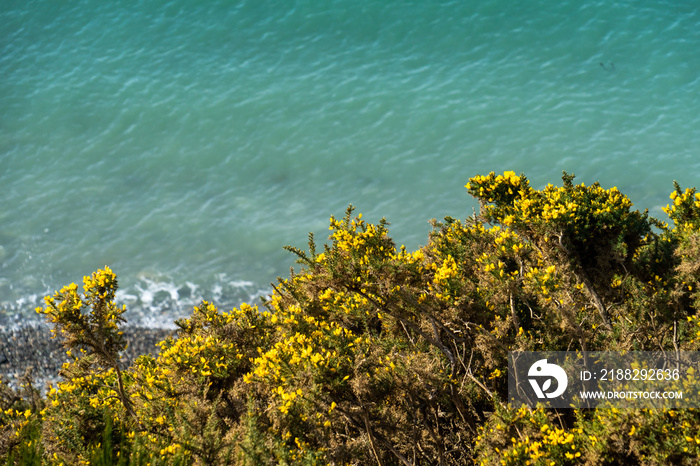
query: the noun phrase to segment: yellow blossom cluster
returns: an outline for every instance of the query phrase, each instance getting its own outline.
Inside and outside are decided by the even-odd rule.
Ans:
[[[429,287],[430,291],[435,291],[436,298],[440,299],[449,300],[451,288],[450,282],[460,277],[460,273],[456,261],[452,256],[449,255],[443,259],[442,263],[438,266],[434,263],[432,264],[435,269],[433,280]]]
[[[531,190],[528,180],[523,176],[518,176],[512,171],[505,171],[503,175],[496,175],[493,171],[486,175],[480,175],[470,178],[469,182],[465,186],[468,191],[476,197],[482,198],[489,202],[493,202],[497,200],[512,200],[527,193]]]
[[[526,246],[523,242],[521,237],[514,231],[510,229],[505,229],[501,230],[499,226],[495,225],[491,230],[495,236],[494,243],[499,252],[504,254],[513,253],[517,253],[524,249]]]
[[[105,348],[106,352],[122,349],[125,343],[118,325],[124,321],[123,315],[127,307],[116,305],[113,301],[117,286],[116,276],[108,266],[84,278],[84,292],[82,297],[77,290],[78,286],[74,283],[63,287],[52,296],[44,297],[45,307],[37,307],[36,312],[45,315],[48,321],[54,324],[52,331],[54,337],[58,334],[67,339],[68,346],[85,345],[100,353],[99,348]],[[100,358],[107,354],[99,354]]]
[[[117,282],[115,273],[106,265],[105,268],[97,271],[90,276],[83,277],[84,289],[87,294],[92,290],[102,299],[106,299],[111,296],[113,296],[117,288]]]
[[[310,316],[304,316],[303,321],[297,320],[293,322],[287,319],[287,324],[303,326],[307,327],[307,331],[303,333],[297,331],[293,335],[285,334],[268,350],[258,349],[259,357],[251,358],[252,366],[251,371],[242,378],[247,383],[257,382],[276,387],[274,392],[277,396],[271,399],[271,405],[285,415],[302,394],[301,386],[309,376],[319,380],[328,375],[335,377],[343,375],[348,379],[347,369],[352,361],[353,346],[363,342],[363,337],[354,335],[351,331],[333,322],[320,321]],[[268,314],[271,320],[278,321],[278,315]],[[284,332],[284,328],[278,327],[278,330]]]
[[[190,337],[164,341],[159,344],[162,349],[159,355],[158,362],[170,366],[175,366],[177,370],[190,372],[195,375],[206,377],[225,377],[230,366],[243,358],[243,354],[236,351],[234,343],[226,343],[212,335],[194,335]]]
[[[700,224],[700,193],[696,192],[696,188],[687,188],[683,191],[678,184],[674,183],[675,189],[669,196],[673,203],[666,206],[663,210],[674,222],[676,229],[685,232],[689,232],[696,231]]]
[[[394,256],[398,253],[392,243],[388,240],[387,231],[383,224],[377,225],[367,223],[361,218],[361,214],[355,219],[350,220],[346,218],[342,221],[337,220],[333,217],[330,218],[330,225],[329,229],[333,232],[330,237],[333,241],[335,247],[339,250],[345,252],[354,252],[350,257],[356,258],[357,262],[361,265],[368,265],[371,260],[380,260]],[[325,260],[325,253],[323,257]]]
[[[557,277],[556,269],[556,265],[551,265],[545,268],[532,267],[526,271],[525,276],[526,282],[528,283],[540,292],[545,299],[551,299],[550,294],[559,288],[559,281]]]
[[[542,234],[554,233],[563,241],[563,236],[585,242],[589,239],[592,230],[600,229],[603,224],[627,224],[638,222],[642,217],[631,213],[632,202],[615,187],[604,189],[598,183],[588,186],[584,184],[572,185],[573,176],[564,175],[564,186],[556,187],[550,184],[540,191],[533,190],[523,176],[517,177],[506,171],[503,176],[499,175],[478,176],[471,178],[467,188],[469,192],[489,205],[483,206],[483,213],[488,220],[494,220],[506,226],[511,226],[530,237],[536,232]],[[520,187],[517,192],[512,184]],[[508,190],[504,190],[504,185],[509,185]]]
[[[13,438],[20,439],[28,426],[33,413],[32,413],[31,409],[18,410],[18,409],[9,408],[4,411],[0,410],[0,431],[8,432]]]
[[[500,439],[498,446],[493,445],[491,450],[485,446],[480,464],[484,466],[494,464],[513,466],[520,465],[573,465],[579,463],[584,451],[584,445],[590,442],[596,443],[597,439],[594,435],[587,436],[581,428],[566,429],[552,425],[551,420],[543,408],[529,409],[525,405],[516,410],[511,408],[507,411],[499,413],[499,420],[493,427],[488,428],[484,425],[477,438],[477,447],[481,449],[481,442],[485,442],[496,433]],[[516,435],[507,435],[511,431]],[[506,415],[502,419],[500,415]]]

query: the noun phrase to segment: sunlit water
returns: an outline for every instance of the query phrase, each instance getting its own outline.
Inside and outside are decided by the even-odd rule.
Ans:
[[[700,10],[694,1],[490,1],[244,1],[69,2],[4,0],[0,5],[0,305],[6,315],[30,315],[42,296],[107,264],[119,275],[122,299],[132,310],[129,319],[157,325],[188,312],[197,301],[208,298],[227,308],[265,293],[277,276],[286,276],[295,259],[281,247],[287,244],[305,247],[310,230],[323,242],[330,215],[341,216],[350,202],[372,222],[386,216],[396,242],[413,249],[426,242],[430,218],[467,217],[475,205],[463,188],[469,176],[504,170],[524,171],[535,187],[560,182],[562,169],[576,174],[578,181],[616,187],[660,218],[674,179],[684,186],[697,186],[700,166]]]

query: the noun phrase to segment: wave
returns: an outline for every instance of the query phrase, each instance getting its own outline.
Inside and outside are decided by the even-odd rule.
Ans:
[[[119,305],[126,305],[127,309],[125,316],[128,325],[151,328],[172,329],[176,327],[173,321],[189,316],[193,308],[204,300],[214,303],[219,309],[224,310],[239,306],[243,303],[260,304],[261,299],[271,294],[272,289],[258,286],[255,282],[232,278],[224,273],[217,274],[211,283],[195,283],[191,281],[179,282],[166,275],[139,276],[135,283],[117,291],[115,301]],[[48,289],[46,293],[28,293],[13,301],[0,302],[0,329],[10,329],[28,325],[35,325],[44,319],[36,312],[36,308],[43,305],[43,297],[54,293]]]

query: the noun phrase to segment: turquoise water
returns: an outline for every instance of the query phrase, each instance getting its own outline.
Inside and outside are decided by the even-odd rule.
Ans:
[[[0,307],[8,315],[29,313],[44,294],[107,264],[119,275],[123,301],[134,310],[132,318],[157,323],[181,314],[202,297],[230,307],[265,292],[278,275],[286,276],[294,261],[283,245],[305,246],[309,230],[325,239],[329,215],[341,216],[350,202],[372,222],[386,216],[396,242],[413,249],[426,242],[430,218],[467,217],[475,205],[463,188],[469,176],[494,170],[525,172],[534,186],[560,182],[561,171],[575,172],[579,181],[619,187],[639,208],[661,217],[674,179],[684,186],[700,186],[700,7],[692,1],[462,1],[190,1],[2,1],[0,7]]]

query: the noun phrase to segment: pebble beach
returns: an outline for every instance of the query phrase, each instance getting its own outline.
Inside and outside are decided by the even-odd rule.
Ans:
[[[35,386],[43,391],[47,382],[55,382],[60,380],[59,371],[63,363],[69,360],[58,337],[52,340],[50,328],[46,323],[34,323],[19,326],[5,327],[0,327],[0,377],[13,388],[17,388],[20,379],[28,369],[32,368],[32,378]],[[157,349],[156,343],[175,333],[172,329],[151,328],[132,326],[125,326],[123,329],[128,345],[122,357],[122,367],[129,367],[138,356],[148,353],[157,354]]]

